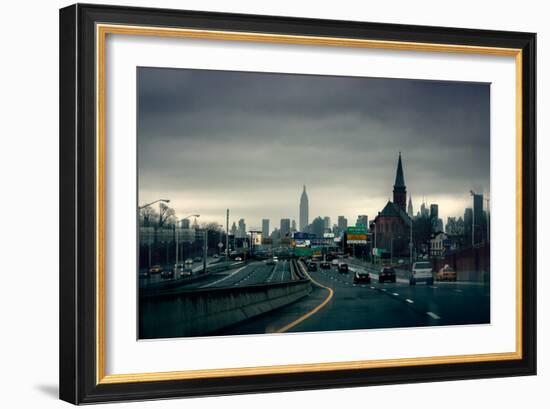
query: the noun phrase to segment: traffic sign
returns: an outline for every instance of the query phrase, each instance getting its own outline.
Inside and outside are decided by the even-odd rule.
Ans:
[[[219,241],[218,246],[220,249],[224,247],[224,245],[221,241],[220,243]]]

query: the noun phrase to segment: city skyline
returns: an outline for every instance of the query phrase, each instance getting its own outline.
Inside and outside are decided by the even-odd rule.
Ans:
[[[225,225],[225,209],[231,209],[231,220],[246,219],[247,225],[260,228],[262,218],[270,219],[275,227],[283,218],[299,221],[299,195],[305,183],[309,198],[309,222],[318,216],[334,219],[343,214],[351,225],[359,214],[366,214],[373,218],[392,195],[391,187],[395,174],[395,161],[400,150],[403,154],[407,175],[407,194],[412,194],[413,209],[419,209],[424,196],[426,206],[437,202],[441,219],[463,216],[464,208],[471,207],[470,188],[489,197],[489,85],[476,83],[255,73],[178,69],[138,68],[139,203],[167,197],[179,217],[194,213],[201,213],[200,222],[213,222]]]

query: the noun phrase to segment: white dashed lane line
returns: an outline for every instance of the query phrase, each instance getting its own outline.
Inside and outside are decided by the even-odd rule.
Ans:
[[[400,295],[397,293],[392,293],[392,295],[396,296]]]
[[[414,304],[414,301],[410,299],[406,298],[408,299],[405,299],[405,301],[412,304],[413,302]]]
[[[439,320],[440,318],[441,317],[436,314],[432,312],[427,312],[427,315],[434,319]]]

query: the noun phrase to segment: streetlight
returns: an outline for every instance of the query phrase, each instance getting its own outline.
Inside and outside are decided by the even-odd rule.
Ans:
[[[143,209],[152,205],[158,202],[170,203],[169,202],[171,201],[168,199],[158,199],[154,201],[141,206],[139,206],[139,210]]]
[[[176,248],[175,257],[176,270],[177,269],[178,261],[179,243],[178,239],[177,224],[183,221],[192,217],[193,217],[197,218],[201,216],[198,214],[193,214],[180,219],[179,220],[176,216],[176,222],[174,227]],[[183,257],[183,246],[182,248],[182,259]]]
[[[160,202],[168,203],[171,201],[168,199],[158,199],[154,201],[138,207],[138,210],[141,210],[154,204]],[[151,264],[151,244],[149,241],[149,268]],[[154,238],[155,244],[155,250],[157,247],[157,228],[155,228],[155,234]],[[160,211],[159,213],[159,218],[160,216]]]

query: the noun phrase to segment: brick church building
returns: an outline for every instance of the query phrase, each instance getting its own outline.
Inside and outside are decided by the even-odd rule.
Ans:
[[[393,247],[393,256],[404,256],[409,254],[409,247],[410,227],[413,221],[406,211],[407,195],[402,162],[401,153],[399,153],[395,182],[393,188],[393,201],[389,201],[370,224],[370,231],[374,233],[376,237],[376,247],[389,254]]]

